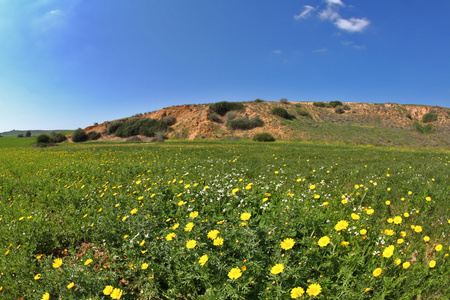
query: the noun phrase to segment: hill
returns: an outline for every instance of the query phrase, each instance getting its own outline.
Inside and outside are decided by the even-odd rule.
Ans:
[[[132,118],[152,118],[160,121],[169,116],[174,120],[167,133],[168,138],[193,140],[197,139],[251,139],[254,134],[265,132],[269,133],[279,140],[285,140],[355,144],[385,145],[394,146],[427,146],[449,148],[450,144],[450,109],[444,107],[416,105],[404,105],[392,103],[378,104],[343,102],[289,102],[285,101],[273,102],[258,100],[242,103],[242,108],[226,114],[219,114],[213,109],[214,104],[187,105],[167,107],[157,111],[137,115],[114,121],[123,122]],[[85,128],[86,133],[93,131],[102,133],[100,140],[125,140],[106,133],[108,126],[113,122],[107,122]],[[230,119],[237,123],[242,122],[258,118],[263,121],[263,126],[242,130],[230,125]],[[283,117],[276,115],[274,109],[288,114]]]
[[[73,131],[73,130],[13,130],[9,131],[0,133],[0,136],[12,136],[16,137],[20,134],[22,134],[24,137],[28,131],[32,132],[31,133],[31,137],[35,137],[41,134],[48,134],[48,135],[60,133],[65,133]]]

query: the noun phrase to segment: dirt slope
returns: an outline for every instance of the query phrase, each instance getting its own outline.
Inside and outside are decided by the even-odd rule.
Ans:
[[[245,117],[252,118],[257,116],[264,121],[264,126],[255,128],[251,130],[231,130],[226,125],[226,117],[220,117],[219,121],[214,122],[210,120],[211,109],[209,104],[173,106],[164,108],[157,111],[135,116],[141,118],[150,118],[161,120],[167,116],[174,116],[177,120],[168,134],[168,138],[185,139],[210,139],[251,138],[255,133],[268,132],[278,139],[289,140],[317,140],[322,138],[326,141],[344,141],[349,137],[343,137],[335,132],[331,135],[330,131],[341,131],[358,130],[363,134],[374,130],[390,132],[397,134],[400,140],[407,138],[415,139],[422,144],[432,140],[431,145],[450,145],[450,108],[413,105],[354,103],[342,103],[347,110],[341,114],[336,113],[334,108],[317,107],[311,102],[272,102],[266,101],[260,102],[244,102],[245,110],[236,112],[238,117]],[[439,117],[432,125],[436,133],[425,137],[413,126],[415,122],[424,126],[422,119],[423,115],[432,112]],[[101,140],[123,140],[106,134],[107,128],[110,122],[84,128],[86,132],[94,131],[102,133]],[[296,116],[295,120],[289,121],[273,115],[270,111],[275,107],[283,107],[290,113]],[[369,143],[373,142],[369,136]],[[119,120],[124,121],[129,118]]]

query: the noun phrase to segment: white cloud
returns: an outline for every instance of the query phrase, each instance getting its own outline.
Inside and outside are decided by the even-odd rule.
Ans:
[[[328,51],[328,49],[324,47],[322,48],[321,48],[313,50],[314,53],[323,53]]]
[[[341,41],[342,45],[346,46],[351,47],[358,50],[365,50],[366,48],[366,46],[364,45],[358,45],[356,44],[352,41]]]
[[[31,24],[33,29],[35,33],[44,33],[54,29],[62,28],[66,25],[65,14],[60,10],[57,9],[49,11],[48,12],[41,16],[34,19]]]
[[[295,15],[294,18],[295,19],[297,20],[308,17],[311,13],[311,12],[315,10],[315,8],[309,5],[305,5],[304,8],[304,9],[299,15]]]
[[[281,54],[282,52],[282,51],[278,49],[276,50],[271,51],[275,54]]]
[[[340,0],[324,0],[330,5],[335,4],[337,5],[344,6],[344,3]]]
[[[369,20],[365,18],[354,18],[346,19],[340,18],[334,23],[339,29],[344,30],[350,32],[360,32],[364,31],[366,27],[370,24]]]
[[[326,9],[322,10],[319,14],[319,17],[324,20],[330,20],[332,21],[340,18],[340,16],[338,12],[330,5],[328,5]]]

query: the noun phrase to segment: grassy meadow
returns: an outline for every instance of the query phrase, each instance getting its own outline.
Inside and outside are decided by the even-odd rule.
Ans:
[[[349,146],[336,146],[286,142],[260,143],[246,141],[228,142],[169,142],[148,144],[64,143],[55,147],[39,148],[4,143],[6,136],[0,142],[0,295],[2,299],[450,299],[450,205],[449,152]]]

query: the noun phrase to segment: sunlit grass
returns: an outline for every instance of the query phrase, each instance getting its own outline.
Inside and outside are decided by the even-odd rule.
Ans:
[[[375,148],[286,143],[265,144],[246,142],[168,142],[161,144],[116,145],[100,144],[60,145],[52,148],[12,147],[0,149],[0,287],[0,299],[40,299],[48,293],[49,299],[146,299],[161,298],[226,299],[349,298],[366,299],[439,299],[449,294],[449,255],[450,214],[447,208],[449,191],[448,153],[382,149]]]

